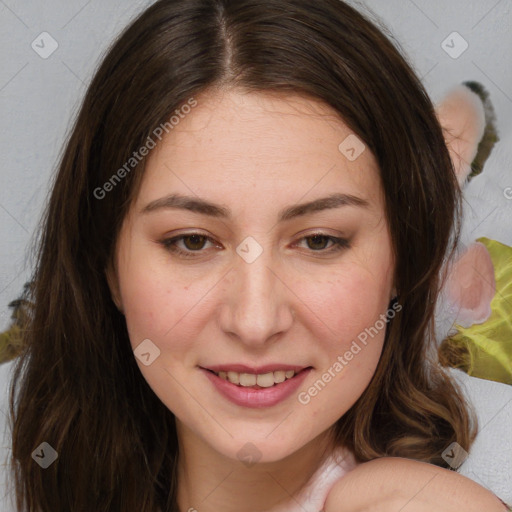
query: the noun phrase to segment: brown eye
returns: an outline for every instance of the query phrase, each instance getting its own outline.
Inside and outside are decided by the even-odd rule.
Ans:
[[[159,243],[168,251],[184,258],[194,258],[200,256],[206,252],[205,245],[210,242],[214,246],[213,240],[208,236],[197,233],[190,233],[159,241],[161,242]]]
[[[200,250],[204,247],[205,243],[208,239],[206,236],[201,235],[197,235],[189,235],[182,238],[184,244],[187,249],[194,251]],[[186,243],[188,239],[189,243]]]
[[[317,255],[325,255],[338,252],[351,247],[350,243],[347,239],[335,237],[324,233],[317,233],[301,238],[299,244],[306,244],[305,248],[314,253],[320,253]],[[330,245],[326,245],[330,243]]]
[[[330,240],[332,238],[324,235],[312,235],[314,236],[305,237],[305,238],[308,242],[308,247],[311,249],[316,250],[322,250],[326,248],[326,245]],[[312,241],[312,243],[309,242],[310,241]]]

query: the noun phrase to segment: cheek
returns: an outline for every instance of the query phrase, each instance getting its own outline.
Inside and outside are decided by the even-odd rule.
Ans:
[[[320,283],[313,280],[301,283],[302,290],[298,294],[303,297],[308,297],[307,304],[310,310],[317,318],[319,323],[324,325],[327,337],[338,344],[347,342],[347,337],[356,336],[367,327],[374,324],[381,314],[385,312],[389,302],[389,285],[388,273],[383,271],[371,272],[358,265],[347,265],[347,267],[339,271],[327,281]]]
[[[312,397],[321,392],[322,396],[320,400],[311,401],[316,412],[320,413],[326,403],[336,404],[328,417],[334,421],[356,401],[370,382],[380,359],[387,325],[385,316],[388,308],[391,283],[391,259],[383,259],[379,261],[373,260],[373,266],[361,264],[361,260],[349,262],[327,281],[320,283],[309,282],[305,284],[301,295],[310,297],[309,309],[310,327],[315,333],[319,351],[322,356],[319,371],[319,378],[311,389],[305,390],[308,396]]]
[[[375,287],[375,281],[366,273],[358,273],[354,271],[330,283],[327,294],[325,289],[315,297],[316,303],[312,310],[319,311],[316,334],[320,365],[317,369],[316,380],[303,389],[298,397],[301,404],[307,406],[312,417],[321,418],[325,424],[333,424],[357,401],[369,384],[374,374],[381,355],[387,324],[380,316],[386,314],[388,303],[384,284],[380,289]]]
[[[179,328],[182,335],[184,326],[189,325],[188,319],[194,315],[194,307],[201,300],[202,294],[199,286],[194,286],[193,282],[186,281],[174,272],[170,271],[168,267],[152,266],[143,263],[137,264],[137,258],[133,258],[130,265],[124,268],[120,274],[120,285],[125,317],[132,346],[136,346],[142,340],[148,338],[160,344],[172,339],[173,331]]]

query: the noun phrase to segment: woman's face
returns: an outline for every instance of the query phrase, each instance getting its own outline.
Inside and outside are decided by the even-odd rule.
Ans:
[[[394,264],[378,168],[375,159],[327,105],[298,96],[289,97],[233,90],[222,93],[209,92],[197,97],[197,105],[175,125],[150,154],[139,194],[124,222],[117,244],[115,274],[109,275],[113,293],[126,318],[131,343],[141,373],[160,400],[176,415],[179,435],[193,437],[227,457],[240,459],[246,454],[263,462],[281,460],[325,433],[355,403],[369,383],[379,361],[385,333],[385,316],[392,293]],[[296,376],[286,379],[292,369]]]

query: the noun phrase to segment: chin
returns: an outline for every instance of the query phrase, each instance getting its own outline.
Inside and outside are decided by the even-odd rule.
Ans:
[[[282,442],[270,441],[267,439],[259,439],[255,436],[248,435],[241,438],[229,439],[228,444],[222,444],[210,443],[212,447],[223,456],[236,462],[241,463],[248,468],[252,467],[256,464],[274,463],[284,459],[296,451],[296,447],[288,446],[283,446]]]

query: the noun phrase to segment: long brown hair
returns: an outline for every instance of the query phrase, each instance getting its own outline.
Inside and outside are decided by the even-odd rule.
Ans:
[[[356,403],[335,425],[335,442],[349,447],[360,462],[383,456],[402,456],[445,466],[441,453],[454,440],[468,450],[475,436],[462,396],[445,371],[427,363],[427,349],[433,338],[433,317],[443,259],[459,236],[460,197],[449,156],[431,101],[411,68],[383,32],[355,10],[339,0],[160,0],[146,10],[123,32],[106,55],[90,84],[61,159],[41,231],[32,300],[35,307],[25,335],[25,348],[16,363],[11,389],[12,467],[19,511],[25,503],[30,511],[176,511],[178,446],[173,413],[159,400],[139,372],[130,344],[124,318],[114,305],[105,276],[120,227],[144,173],[144,159],[111,187],[103,199],[97,192],[177,109],[211,87],[236,87],[251,91],[274,91],[320,99],[338,112],[342,120],[364,141],[379,163],[396,263],[396,284],[402,309],[388,325],[382,356],[371,383]],[[58,453],[58,460],[43,470],[31,455],[45,441]]]

